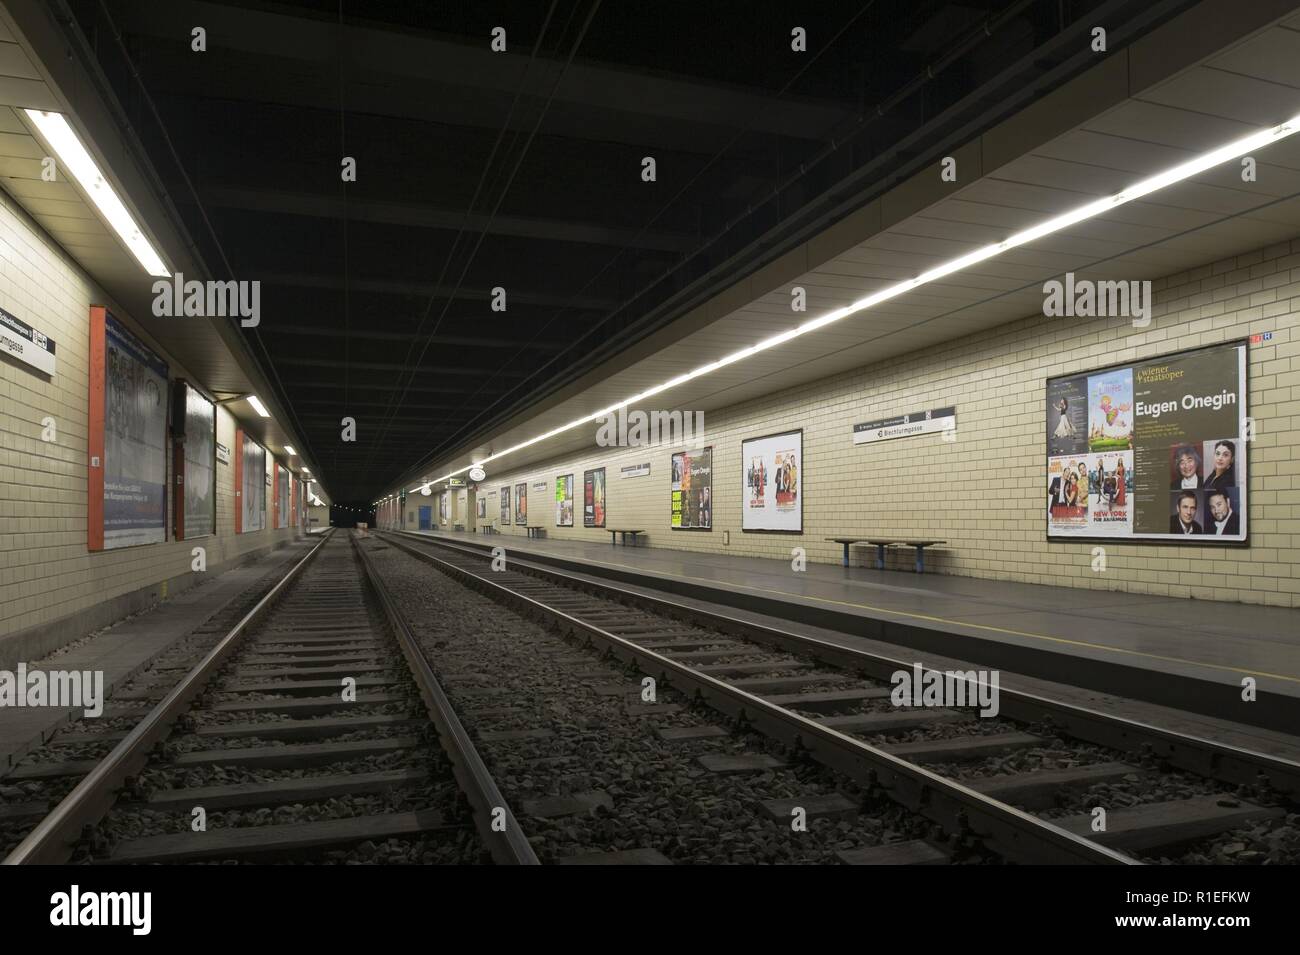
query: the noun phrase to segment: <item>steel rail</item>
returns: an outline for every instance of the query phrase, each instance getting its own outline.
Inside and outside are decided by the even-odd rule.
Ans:
[[[468,800],[475,825],[495,862],[508,865],[541,865],[539,860],[507,802],[447,697],[408,622],[396,604],[366,552],[354,536],[351,543],[360,558],[372,590],[382,607],[408,665],[458,781]]]
[[[180,716],[187,711],[191,702],[204,691],[210,679],[251,628],[265,617],[283,594],[320,552],[334,532],[321,534],[321,540],[223,637],[206,654],[181,680],[58,804],[0,863],[4,865],[41,864],[62,864],[70,858],[85,828],[97,824],[116,801],[116,794],[128,778],[146,765],[151,747],[165,739]]]
[[[1034,723],[1046,719],[1078,739],[1167,762],[1170,766],[1233,785],[1264,785],[1293,798],[1300,797],[1300,762],[1174,730],[999,685],[1000,713],[1019,722]],[[695,625],[702,625],[784,650],[808,655],[822,662],[887,682],[897,670],[909,671],[917,663],[928,673],[939,668],[863,649],[847,647],[818,638],[637,590],[512,556],[510,567],[600,596],[617,599]],[[484,552],[479,546],[396,531],[407,538],[482,557]]]
[[[710,705],[834,769],[887,794],[890,799],[924,815],[954,835],[977,840],[1010,861],[1037,864],[1091,864],[1140,865],[1140,861],[1079,836],[854,738],[682,664],[503,585],[399,540],[387,537],[392,545],[502,603],[555,624],[563,631],[589,638],[620,659],[685,692],[704,698]],[[482,559],[483,554],[456,549],[458,553]]]

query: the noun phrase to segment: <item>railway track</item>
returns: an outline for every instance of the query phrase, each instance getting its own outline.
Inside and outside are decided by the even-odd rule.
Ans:
[[[536,864],[536,857],[384,590],[347,536],[330,534],[185,672],[183,678],[139,687],[136,700],[152,705],[129,730],[61,733],[45,751],[33,754],[2,781],[8,788],[58,786],[62,797],[3,860],[7,864],[89,861],[115,864],[247,861],[465,862],[489,856],[501,863]]]
[[[666,687],[655,691],[615,661],[605,660],[471,590],[395,548],[372,539],[361,544],[414,629],[425,652],[544,862],[559,864],[813,864],[897,860],[896,840],[920,841],[933,834],[934,826],[922,816],[887,800],[874,798],[841,772],[792,756],[762,734],[716,725],[716,716]],[[990,862],[986,856],[961,852],[960,863]],[[928,847],[926,862],[942,855]]]
[[[741,726],[754,728],[935,822],[946,835],[946,842],[900,848],[903,858],[926,858],[926,848],[944,853],[980,848],[1014,862],[1129,864],[1173,858],[1188,848],[1267,830],[1289,862],[1300,850],[1293,821],[1300,784],[1300,764],[1001,687],[999,717],[979,720],[968,708],[892,706],[889,683],[894,672],[914,670],[915,662],[852,649],[563,572],[510,554],[505,570],[490,570],[491,552],[481,547],[418,535],[385,532],[381,539],[508,606],[554,626],[642,673],[703,701]],[[1258,854],[1240,853],[1242,862],[1259,862]]]

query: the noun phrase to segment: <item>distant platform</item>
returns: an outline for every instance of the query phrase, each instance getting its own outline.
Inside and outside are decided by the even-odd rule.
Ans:
[[[498,545],[542,563],[625,583],[978,663],[985,666],[1295,735],[1300,731],[1300,610],[1112,591],[809,563],[805,572],[794,572],[787,561],[646,547],[611,547],[607,544],[416,530],[408,533],[450,539],[485,549]],[[1257,700],[1242,701],[1242,679],[1257,680]]]

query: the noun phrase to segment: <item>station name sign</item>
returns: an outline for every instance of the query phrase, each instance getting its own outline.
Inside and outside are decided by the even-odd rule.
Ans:
[[[955,430],[956,426],[955,407],[948,407],[926,410],[894,417],[856,424],[853,428],[853,443],[859,444],[951,430]]]
[[[0,309],[0,351],[30,366],[47,375],[54,376],[56,367],[55,350],[55,342],[42,333],[29,326],[4,309]]]
[[[620,470],[621,478],[632,478],[650,475],[651,464],[647,463],[623,467]]]

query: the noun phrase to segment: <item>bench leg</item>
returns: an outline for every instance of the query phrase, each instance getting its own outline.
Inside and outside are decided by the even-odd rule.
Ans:
[[[842,566],[846,568],[850,567],[850,545],[846,542],[843,546],[843,551]]]
[[[916,549],[916,573],[920,574],[924,573],[924,548],[919,546]]]
[[[883,570],[885,566],[885,545],[881,544],[877,546],[877,558],[876,565],[878,570]]]

